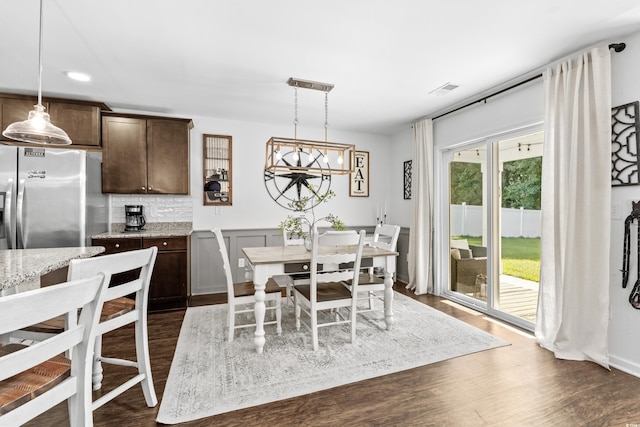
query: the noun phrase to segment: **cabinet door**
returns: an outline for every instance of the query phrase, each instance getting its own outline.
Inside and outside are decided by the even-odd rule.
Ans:
[[[0,124],[3,132],[11,123],[27,120],[29,112],[33,109],[34,105],[37,104],[37,99],[22,99],[0,98],[0,105],[1,113]],[[11,140],[2,136],[0,131],[0,139],[12,141]]]
[[[182,121],[151,119],[147,121],[147,137],[148,193],[175,194],[189,194],[189,124]]]
[[[100,109],[96,106],[68,103],[54,102],[50,102],[49,107],[49,112],[52,123],[64,130],[68,134],[72,141],[72,145],[93,146],[100,146]]]
[[[102,189],[103,193],[135,194],[146,193],[147,188],[146,120],[132,118],[105,116],[102,121],[103,164]]]
[[[142,238],[128,238],[118,239],[115,238],[111,239],[92,239],[92,246],[102,246],[106,248],[104,254],[113,254],[133,250],[142,249]],[[118,273],[114,274],[111,279],[110,286],[114,286],[134,280],[139,277],[140,269],[136,269],[136,270]]]
[[[122,252],[131,250],[142,249],[142,242],[141,238],[125,238],[121,239],[111,238],[106,239],[92,239],[92,246],[101,246],[105,247],[105,254],[110,254]]]
[[[187,303],[187,251],[159,251],[157,255],[156,261],[152,275],[149,292],[149,310],[157,310],[173,308],[185,307]]]

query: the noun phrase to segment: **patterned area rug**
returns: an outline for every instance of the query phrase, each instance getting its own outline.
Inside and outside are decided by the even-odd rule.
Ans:
[[[167,424],[173,424],[297,396],[501,346],[509,343],[394,291],[394,326],[392,331],[386,331],[382,310],[358,314],[357,342],[351,345],[348,325],[321,328],[319,334],[319,351],[313,352],[310,332],[303,327],[300,332],[295,331],[295,317],[293,307],[283,301],[282,336],[275,335],[275,325],[266,326],[266,343],[263,354],[256,354],[253,342],[253,327],[237,331],[233,343],[226,342],[226,304],[187,308],[156,422]]]

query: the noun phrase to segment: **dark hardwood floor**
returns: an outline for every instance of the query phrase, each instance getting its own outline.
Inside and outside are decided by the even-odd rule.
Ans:
[[[640,379],[616,370],[608,371],[593,363],[556,360],[551,353],[540,348],[532,336],[481,314],[434,296],[416,296],[406,292],[399,283],[395,289],[448,314],[510,342],[508,346],[465,356],[312,394],[224,414],[180,425],[187,426],[347,426],[355,425],[372,426],[621,426],[640,425]],[[149,334],[155,389],[161,400],[184,313],[183,311],[149,314]],[[95,426],[154,426],[158,407],[147,408],[139,385],[94,412]],[[131,327],[114,332],[104,337],[104,355],[134,355]],[[68,426],[67,404],[62,404],[33,421],[28,426]],[[108,391],[122,372],[130,372],[125,368],[107,366],[104,385]],[[201,298],[192,305],[219,302],[211,298]]]

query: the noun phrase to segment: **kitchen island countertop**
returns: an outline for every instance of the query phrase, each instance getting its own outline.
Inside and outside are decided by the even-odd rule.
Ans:
[[[116,223],[112,224],[112,230],[92,236],[95,239],[125,238],[156,237],[180,237],[190,235],[192,231],[192,222],[161,222],[159,223],[147,223],[144,230],[140,231],[124,231],[124,224]]]
[[[56,248],[0,250],[0,292],[19,285],[37,280],[43,275],[53,271],[67,266],[71,260],[76,259],[89,258],[104,252],[105,248],[101,246],[91,246],[87,247],[74,247]]]

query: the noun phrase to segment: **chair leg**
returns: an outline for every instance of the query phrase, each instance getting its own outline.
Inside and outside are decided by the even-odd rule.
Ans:
[[[356,312],[357,300],[354,300],[351,307],[350,313],[351,335],[351,343],[355,343],[356,337],[356,329],[357,323]]]
[[[317,351],[318,347],[318,328],[317,311],[313,309],[310,310],[311,317],[312,335],[312,339],[313,347],[314,351]]]
[[[150,357],[148,345],[148,336],[146,316],[144,316],[136,322],[135,332],[136,348],[136,357],[139,375],[140,374],[145,376],[141,383],[146,402],[148,407],[155,407],[158,402],[153,383],[150,362]]]
[[[286,294],[287,304],[291,304],[293,302],[292,291],[292,287],[291,278],[289,278],[289,280],[286,285]]]
[[[276,306],[275,310],[276,312],[276,318],[277,328],[276,330],[278,335],[282,335],[281,319],[282,315],[281,304],[281,294],[277,293],[276,296],[275,300]]]
[[[92,361],[93,361],[92,374],[92,390],[98,390],[101,388],[101,384],[103,377],[103,371],[101,359],[102,335],[97,335],[95,340],[93,356]]]
[[[299,301],[295,297],[295,292],[294,294],[295,309],[296,325],[296,331],[299,331],[300,329],[301,324],[300,319],[301,309]]]
[[[91,426],[93,418],[92,399],[92,394],[91,387],[89,382],[92,375],[92,362],[93,349],[87,349],[91,354],[77,354],[77,357],[84,358],[83,368],[78,370],[77,375],[77,392],[67,400],[68,411],[69,415],[70,427],[80,427]]]
[[[232,342],[234,338],[235,330],[235,307],[232,302],[229,302],[228,306],[228,342]]]

